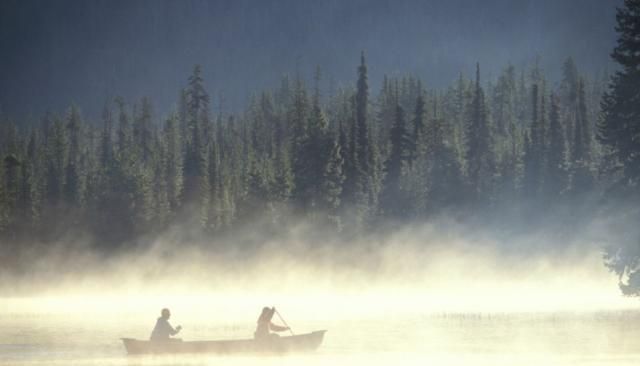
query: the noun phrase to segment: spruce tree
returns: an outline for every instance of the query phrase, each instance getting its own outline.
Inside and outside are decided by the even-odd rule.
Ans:
[[[391,153],[385,163],[385,173],[381,195],[380,202],[382,212],[387,216],[393,218],[399,218],[407,215],[408,208],[407,195],[401,184],[406,164],[408,163],[410,156],[411,142],[406,128],[405,121],[404,111],[401,106],[397,103],[395,120],[390,132]]]
[[[208,115],[209,103],[209,96],[205,89],[200,65],[195,65],[193,72],[189,79],[189,84],[186,91],[187,99],[186,127],[184,163],[184,200],[186,209],[192,209],[191,214],[198,218],[201,224],[205,225],[208,220],[206,216],[208,211],[210,187],[208,182],[207,165],[207,146],[209,123]]]
[[[579,74],[576,63],[572,57],[568,57],[563,66],[563,77],[560,86],[559,96],[562,116],[565,122],[567,136],[573,137],[575,134],[574,130],[576,127],[576,113],[578,109],[578,91],[580,75]],[[573,149],[573,138],[568,141],[570,149]]]
[[[47,147],[46,158],[46,171],[45,175],[46,183],[46,201],[47,205],[50,209],[57,210],[62,202],[65,179],[65,170],[68,145],[63,123],[60,118],[56,118],[52,127],[52,133]],[[50,212],[51,216],[55,216],[55,212]]]
[[[361,54],[361,62],[358,68],[358,78],[355,99],[355,126],[352,138],[355,142],[351,147],[355,153],[358,166],[354,169],[356,185],[355,201],[359,208],[361,217],[358,219],[367,220],[368,216],[373,205],[375,205],[377,190],[376,183],[377,185],[376,159],[370,139],[370,129],[368,121],[369,95],[367,69],[364,51]]]
[[[420,144],[422,143],[424,137],[426,126],[426,103],[425,98],[422,91],[420,91],[416,101],[414,116],[413,127],[413,132],[411,136],[410,155],[409,153],[410,162],[412,162],[418,157]]]
[[[605,166],[605,171],[609,173],[616,173],[617,181],[621,187],[638,187],[640,182],[640,132],[640,106],[636,98],[640,93],[640,27],[640,2],[636,0],[625,0],[624,7],[618,9],[616,30],[619,35],[616,46],[610,56],[620,65],[620,69],[611,77],[609,89],[605,94],[602,101],[603,118],[598,126],[598,140],[605,148],[606,159]]]
[[[322,209],[325,210],[329,221],[339,229],[341,229],[341,222],[338,210],[341,203],[340,199],[343,187],[342,186],[345,179],[343,169],[344,161],[341,150],[341,145],[337,139],[332,139],[332,144],[330,149],[329,156],[325,164],[323,171],[323,178],[321,190],[322,204]]]
[[[480,67],[477,63],[475,85],[473,97],[469,110],[469,120],[466,133],[466,154],[468,182],[470,190],[470,197],[473,202],[486,202],[491,199],[493,176],[495,168],[492,146],[492,134],[483,89],[480,83]]]
[[[21,163],[15,154],[8,154],[3,158],[4,182],[4,203],[7,214],[7,225],[9,230],[15,234],[17,228],[19,216],[18,214],[20,199],[20,169]]]
[[[341,206],[345,208],[353,203],[356,189],[356,180],[357,158],[353,149],[355,142],[352,138],[355,125],[355,120],[353,117],[351,98],[345,98],[342,102],[342,112],[341,117],[338,123],[338,142],[340,146],[340,150],[344,160],[343,169],[343,173],[345,178],[341,195]]]
[[[427,126],[425,141],[426,150],[422,152],[423,156],[421,165],[424,167],[426,184],[427,187],[425,201],[422,205],[426,210],[429,215],[453,208],[461,202],[460,193],[464,189],[460,163],[457,157],[455,149],[452,143],[453,139],[452,135],[452,131],[447,131],[445,122],[442,116],[438,115],[438,111],[437,104],[434,104],[433,114]]]
[[[566,144],[565,132],[561,121],[559,101],[556,95],[552,94],[550,98],[551,102],[549,120],[549,141],[548,154],[546,162],[546,175],[545,182],[546,192],[549,198],[553,200],[562,194],[567,185]]]
[[[103,126],[100,138],[100,160],[101,168],[105,171],[109,168],[113,161],[113,147],[112,143],[113,125],[111,109],[108,103],[105,103],[102,114],[102,118]]]
[[[532,91],[532,105],[531,109],[532,113],[531,123],[528,135],[528,146],[525,151],[524,160],[525,167],[524,170],[525,174],[523,178],[523,189],[525,197],[537,200],[541,191],[543,180],[543,165],[544,161],[545,145],[544,141],[545,133],[542,115],[545,112],[541,111],[540,104],[541,97],[539,93],[539,89],[538,84],[533,84],[531,89]]]
[[[81,174],[79,165],[80,163],[80,151],[81,119],[77,107],[72,106],[68,114],[66,127],[68,139],[68,148],[65,171],[64,190],[65,202],[69,209],[78,208],[82,199],[81,194]]]
[[[578,195],[589,192],[593,189],[594,178],[591,169],[591,136],[589,122],[587,118],[587,111],[585,99],[584,81],[580,78],[578,86],[578,96],[576,116],[573,132],[574,132],[571,154],[571,193]]]
[[[166,175],[167,196],[171,212],[176,213],[182,204],[183,186],[183,165],[182,140],[180,132],[179,119],[176,113],[172,113],[166,120],[163,132],[166,154],[166,167],[164,171]]]
[[[136,117],[135,124],[133,130],[133,139],[138,158],[145,166],[149,161],[153,152],[152,139],[152,110],[151,103],[148,97],[143,97],[141,103],[141,110],[140,115]]]
[[[7,195],[6,192],[4,172],[5,170],[3,165],[3,169],[0,169],[0,239],[7,234],[8,228],[10,215]]]
[[[621,68],[612,76],[608,90],[603,97],[602,104],[603,117],[598,126],[598,140],[605,148],[605,164],[603,170],[607,176],[612,176],[615,189],[609,192],[623,193],[622,200],[613,200],[612,215],[627,216],[632,213],[634,222],[638,222],[638,199],[640,192],[640,112],[638,97],[640,93],[640,25],[640,0],[624,0],[624,7],[618,9],[616,30],[619,34],[616,46],[611,55]],[[624,294],[636,296],[640,295],[640,271],[637,264],[640,260],[638,235],[629,238],[607,248],[605,259],[607,266],[620,276],[620,286]]]
[[[123,98],[119,97],[116,100],[117,105],[118,103],[119,113],[117,135],[117,154],[120,161],[128,160],[132,158],[131,153],[132,138],[131,135],[131,127],[128,114],[125,107],[125,103]]]
[[[493,106],[492,110],[497,133],[501,136],[507,136],[509,132],[509,125],[515,121],[516,107],[516,85],[515,68],[510,64],[502,73],[499,77],[493,92]]]
[[[314,183],[318,181],[314,177],[315,173],[310,165],[310,161],[313,153],[310,149],[309,122],[310,119],[309,102],[306,89],[299,75],[296,80],[295,88],[292,103],[288,113],[289,125],[292,132],[292,140],[291,142],[292,150],[294,185],[294,203],[305,212],[312,204],[314,193]]]

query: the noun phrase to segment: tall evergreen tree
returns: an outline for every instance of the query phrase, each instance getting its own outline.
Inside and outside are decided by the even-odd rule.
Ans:
[[[68,156],[66,161],[64,187],[65,203],[71,208],[75,208],[79,206],[81,201],[81,174],[79,165],[80,161],[80,153],[81,119],[77,107],[72,106],[69,112],[66,125],[68,140]]]
[[[419,154],[419,149],[420,145],[423,141],[424,136],[426,127],[426,103],[424,95],[422,91],[420,91],[416,101],[415,111],[414,115],[413,132],[411,136],[411,140],[410,151],[409,157],[411,162],[417,158]]]
[[[411,147],[411,142],[406,128],[404,111],[398,103],[396,106],[396,116],[390,132],[391,153],[385,163],[385,173],[380,201],[381,209],[386,216],[395,218],[399,218],[408,214],[408,197],[401,184],[406,165],[410,159]]]
[[[141,110],[140,115],[136,117],[135,124],[133,130],[133,139],[137,152],[137,154],[141,162],[146,165],[151,158],[153,152],[152,129],[152,109],[150,100],[146,97],[143,97],[141,103]]]
[[[515,121],[516,107],[516,83],[515,68],[511,65],[509,65],[498,78],[497,84],[493,92],[493,114],[497,133],[502,136],[506,136],[509,131],[509,125]]]
[[[132,139],[131,128],[129,117],[126,110],[125,105],[123,98],[119,97],[115,99],[119,109],[119,114],[117,136],[117,153],[119,161],[128,160],[131,158]]]
[[[438,115],[437,103],[433,109],[433,115],[427,127],[425,139],[426,149],[420,153],[423,155],[422,162],[418,164],[423,165],[426,173],[424,177],[427,187],[423,205],[427,213],[432,214],[437,213],[443,210],[451,209],[461,202],[460,193],[464,188],[461,167],[453,143],[452,132],[447,130],[442,116]]]
[[[323,170],[323,178],[321,190],[322,204],[322,209],[326,211],[329,222],[333,224],[340,230],[342,225],[338,211],[341,203],[340,199],[343,187],[342,186],[345,179],[343,169],[344,161],[341,150],[341,145],[336,139],[332,139],[332,144],[327,161]]]
[[[206,213],[208,212],[210,187],[208,182],[207,165],[207,149],[206,145],[208,125],[209,96],[205,89],[200,65],[195,65],[193,72],[189,79],[189,83],[186,93],[187,98],[186,125],[184,166],[184,201],[187,209],[192,208],[194,204],[199,209],[190,212],[199,212],[197,217],[204,226],[207,220]]]
[[[351,147],[355,153],[358,166],[354,169],[357,188],[355,199],[361,210],[362,219],[366,219],[375,203],[378,190],[376,186],[378,177],[376,169],[376,156],[371,142],[370,127],[368,122],[369,94],[367,68],[364,51],[361,54],[361,62],[358,68],[358,78],[355,99],[355,127],[352,138],[355,142]]]
[[[567,136],[575,136],[574,128],[576,128],[576,113],[578,109],[578,90],[580,77],[575,60],[569,56],[563,65],[563,77],[560,86],[559,96],[561,108],[561,113],[565,122]],[[573,150],[573,139],[569,139],[569,148]]]
[[[15,235],[19,218],[20,188],[20,169],[21,163],[14,154],[9,154],[3,158],[4,182],[4,203],[7,216],[6,225]]]
[[[59,209],[62,202],[65,179],[65,170],[68,147],[67,139],[63,123],[60,118],[56,118],[52,127],[52,133],[47,147],[46,170],[45,176],[46,182],[46,200],[47,206],[54,210]],[[55,213],[51,212],[51,216],[55,216]]]
[[[640,93],[640,25],[640,0],[624,0],[624,7],[618,9],[616,30],[619,34],[616,46],[611,55],[621,68],[612,76],[608,91],[604,95],[602,102],[603,118],[598,126],[598,139],[605,148],[606,156],[605,172],[613,176],[618,190],[624,192],[623,200],[630,205],[634,222],[638,222],[638,199],[640,192],[640,105],[637,100]],[[620,276],[620,286],[624,294],[636,296],[640,294],[640,270],[638,266],[640,259],[639,238],[635,236],[630,240],[624,241],[619,245],[609,247],[605,256],[606,263],[610,269]],[[626,208],[621,202],[616,202],[615,214],[628,215]]]
[[[471,199],[476,202],[487,201],[491,199],[491,190],[495,165],[492,148],[492,134],[483,89],[480,83],[480,67],[477,63],[475,87],[472,102],[469,109],[469,120],[466,135],[466,148],[467,172],[470,189]]]
[[[531,123],[528,135],[529,143],[524,156],[525,172],[523,186],[524,195],[535,200],[539,199],[539,194],[541,193],[545,147],[544,139],[545,133],[541,111],[539,105],[541,98],[539,94],[539,89],[537,84],[532,85],[532,116]]]
[[[310,119],[309,102],[305,86],[299,75],[296,80],[295,88],[292,103],[288,115],[290,128],[292,132],[292,141],[294,185],[294,199],[296,203],[303,211],[309,209],[313,204],[315,183],[318,182],[317,177],[313,175],[319,173],[310,166],[310,161],[314,152],[309,150],[311,150],[309,124]]]
[[[591,192],[594,178],[591,169],[591,136],[589,122],[587,119],[587,110],[585,102],[585,93],[584,82],[581,78],[578,85],[578,98],[576,116],[573,132],[574,132],[571,154],[571,164],[572,168],[571,181],[571,192],[575,194]]]
[[[182,141],[180,133],[179,118],[175,113],[169,116],[165,123],[163,134],[166,152],[166,168],[164,171],[166,175],[167,196],[171,212],[176,213],[181,205],[182,201],[183,187],[183,166]]]
[[[616,30],[619,35],[616,46],[610,56],[620,65],[620,69],[612,76],[609,87],[602,100],[603,119],[598,126],[598,141],[605,147],[606,159],[606,171],[610,173],[617,173],[617,182],[624,187],[637,187],[640,182],[640,125],[640,106],[636,98],[640,93],[640,30],[638,26],[640,22],[640,2],[636,0],[625,0],[623,8],[618,9]]]
[[[546,172],[545,185],[547,194],[550,199],[554,199],[561,195],[565,189],[568,181],[566,161],[566,143],[565,132],[561,121],[559,101],[556,95],[552,94],[550,99],[551,101],[549,121],[549,141],[548,154],[546,162]]]
[[[103,109],[102,116],[103,126],[100,138],[100,163],[103,170],[105,170],[112,164],[114,155],[112,140],[113,128],[113,124],[111,110],[110,106],[106,103]]]

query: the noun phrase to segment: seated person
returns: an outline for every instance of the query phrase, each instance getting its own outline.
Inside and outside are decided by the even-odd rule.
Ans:
[[[155,326],[151,334],[150,339],[156,341],[163,341],[170,340],[170,337],[178,333],[182,328],[181,326],[178,326],[174,329],[168,321],[171,315],[169,309],[165,308],[161,310],[161,317],[158,318]]]
[[[270,331],[278,332],[283,331],[289,330],[289,327],[279,326],[272,323],[271,320],[275,312],[275,307],[272,308],[264,307],[260,316],[257,321],[257,326],[256,330],[254,334],[255,339],[263,339],[271,337],[278,337],[278,335],[274,333],[270,333]]]

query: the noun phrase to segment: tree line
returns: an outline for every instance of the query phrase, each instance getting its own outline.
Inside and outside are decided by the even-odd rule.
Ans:
[[[564,63],[562,81],[554,88],[539,67],[520,70],[508,65],[495,81],[483,82],[479,64],[473,79],[462,77],[443,90],[429,89],[415,76],[385,76],[380,91],[373,97],[369,87],[366,59],[363,52],[356,74],[356,83],[323,95],[319,68],[310,87],[303,78],[284,76],[278,88],[256,94],[243,112],[236,115],[215,114],[198,64],[180,94],[177,109],[161,120],[155,115],[149,98],[131,102],[118,97],[105,104],[101,121],[84,121],[78,106],[72,105],[64,115],[46,114],[37,125],[17,127],[4,116],[0,140],[1,168],[0,179],[0,233],[4,239],[31,238],[53,239],[69,230],[80,228],[112,246],[173,225],[185,225],[191,230],[214,234],[257,221],[276,230],[294,217],[348,232],[363,230],[379,224],[420,220],[445,213],[478,212],[488,209],[502,210],[529,209],[588,199],[601,191],[599,174],[607,157],[595,136],[605,78],[584,79],[571,57]]]
[[[417,76],[385,76],[380,90],[374,96],[369,89],[368,70],[364,53],[356,70],[355,83],[323,95],[319,68],[310,86],[300,75],[283,77],[279,87],[255,94],[242,113],[230,115],[212,108],[199,65],[195,67],[179,97],[176,109],[165,117],[156,116],[149,98],[129,102],[120,97],[106,102],[100,121],[86,121],[75,104],[62,114],[47,113],[37,124],[17,123],[0,115],[0,240],[4,249],[20,243],[54,241],[71,232],[94,237],[93,242],[110,250],[133,243],[137,239],[175,226],[195,235],[231,234],[250,225],[263,233],[276,232],[297,219],[320,225],[339,233],[356,233],[385,225],[425,220],[440,215],[484,216],[489,212],[531,220],[563,207],[570,215],[596,207],[617,222],[636,224],[640,216],[640,0],[625,0],[617,15],[618,42],[611,55],[619,67],[611,77],[584,77],[571,57],[563,65],[561,82],[552,84],[536,63],[530,70],[506,66],[496,79],[483,81],[479,64],[472,79],[461,76],[446,89],[429,89]],[[640,295],[640,234],[628,225],[621,227],[622,235],[605,248],[605,264],[620,277],[622,291],[628,295]]]

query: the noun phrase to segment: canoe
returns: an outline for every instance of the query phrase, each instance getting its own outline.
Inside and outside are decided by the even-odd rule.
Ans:
[[[183,341],[179,339],[174,339],[163,341],[138,340],[130,338],[121,338],[128,354],[132,355],[136,354],[187,353],[215,353],[222,354],[245,353],[280,353],[312,351],[318,348],[322,342],[326,329],[305,334],[279,337],[275,336],[260,340],[252,339],[228,340],[202,341]]]

